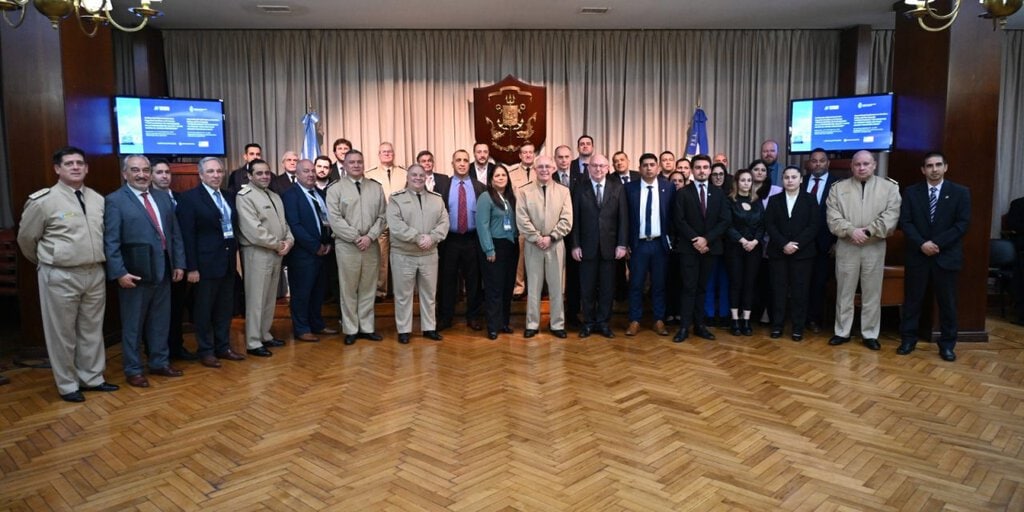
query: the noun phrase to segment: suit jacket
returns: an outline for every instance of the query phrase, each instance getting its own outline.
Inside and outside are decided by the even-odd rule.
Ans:
[[[177,216],[183,239],[185,252],[186,271],[199,271],[201,279],[219,279],[233,274],[236,265],[237,245],[237,238],[225,239],[221,228],[222,214],[203,185],[200,185],[183,193],[178,196]],[[237,212],[234,194],[229,191],[221,191],[223,199],[231,210],[232,225],[237,232]]]
[[[806,192],[801,191],[798,195],[791,215],[789,214],[786,199],[786,192],[774,196],[769,199],[764,221],[766,230],[769,236],[767,251],[768,258],[777,258],[792,257],[796,259],[804,259],[812,257],[818,252],[815,241],[821,222],[819,211],[813,196]],[[797,252],[790,256],[784,255],[783,248],[791,241],[797,243],[799,248]]]
[[[731,207],[728,203],[725,194],[718,188],[708,184],[706,192],[706,215],[702,214],[697,183],[693,182],[680,190],[675,195],[674,225],[677,235],[681,238],[678,242],[679,250],[684,253],[697,254],[697,250],[692,246],[691,239],[700,236],[706,239],[712,255],[722,255],[723,248],[722,237],[731,224]]]
[[[655,178],[655,188],[658,192],[659,212],[652,212],[652,215],[659,215],[661,230],[661,243],[666,252],[671,250],[670,235],[672,228],[672,213],[676,190],[674,184],[659,176]],[[648,185],[639,179],[631,181],[625,186],[629,215],[629,242],[631,250],[637,250],[641,236],[640,231],[641,215],[644,215],[646,206],[643,202],[642,189]]]
[[[284,208],[285,217],[295,241],[295,245],[285,258],[286,263],[289,267],[310,263],[321,257],[316,255],[322,244],[332,245],[330,239],[330,226],[321,226],[321,222],[309,201],[307,194],[302,186],[296,185],[284,192],[281,197]],[[326,192],[314,188],[316,194],[326,203]],[[322,228],[328,233],[321,233]]]
[[[1017,251],[1024,251],[1024,197],[1013,200],[1010,204],[1010,207],[1006,216],[1004,229],[1014,232],[1013,238]]]
[[[900,213],[900,226],[905,235],[906,266],[926,265],[929,259],[933,257],[939,267],[946,270],[960,270],[963,264],[963,238],[968,228],[970,220],[970,193],[967,188],[945,179],[939,192],[934,222],[929,219],[929,187],[926,181],[906,187]],[[927,241],[931,241],[939,246],[940,252],[936,256],[930,257],[921,252],[920,246]]]
[[[589,176],[585,174],[580,174],[574,173],[570,168],[569,173],[569,178],[568,183],[561,183],[559,176],[559,172],[556,168],[552,173],[551,181],[561,184],[569,188],[571,192],[575,187],[576,183],[580,181],[589,180]]]
[[[227,180],[227,189],[234,194],[240,191],[243,186],[249,183],[248,166],[247,164],[239,168],[232,171]]]
[[[431,191],[438,192],[441,187],[445,188],[446,190],[449,189],[451,180],[450,176],[440,173],[435,172],[431,174],[434,180],[434,186]],[[429,180],[427,184],[429,190],[431,190],[429,187]]]
[[[569,236],[569,245],[570,249],[581,248],[583,260],[615,260],[615,247],[626,247],[628,240],[629,214],[625,190],[621,182],[614,178],[606,177],[603,189],[603,204],[598,205],[592,181],[580,181],[572,194],[573,216],[576,222]]]
[[[294,186],[293,182],[286,171],[281,174],[274,177],[272,180],[269,188],[276,193],[280,195],[284,193],[287,190]]]
[[[165,252],[157,227],[150,218],[148,213],[133,190],[126,184],[106,197],[104,217],[104,249],[106,257],[107,278],[118,279],[128,273],[123,256],[122,247],[128,244],[142,244],[150,246],[156,275],[156,282],[161,283],[168,279],[167,269],[185,269],[185,255],[181,233],[169,195],[165,191],[151,189],[149,198],[157,208],[167,246]]]
[[[547,183],[547,198],[543,195],[540,183],[535,181],[522,187],[516,206],[516,217],[517,227],[527,242],[533,243],[545,236],[550,236],[554,242],[564,239],[569,233],[573,226],[573,219],[572,202],[568,188],[558,184],[552,180]]]
[[[437,175],[435,172],[435,192],[440,195],[443,201],[446,213],[448,209],[449,194],[451,188],[452,178],[447,176],[441,175]],[[472,178],[472,172],[470,172],[470,182],[472,185],[475,197],[479,198],[486,190],[486,186]],[[437,179],[442,176],[446,179],[441,180]]]
[[[817,203],[820,220],[817,234],[815,242],[819,253],[827,252],[836,241],[836,236],[832,234],[828,228],[826,213],[827,210],[825,204],[833,185],[842,180],[830,171],[826,180],[821,184],[824,188],[821,194],[821,202]],[[801,186],[804,191],[808,191],[810,186],[813,186],[813,174],[808,174],[805,178],[805,183]]]
[[[469,173],[471,180],[479,182],[486,187],[487,183],[486,176],[490,174],[496,166],[496,164],[492,162],[487,162],[487,175],[486,173],[485,178],[482,182],[477,178],[476,165],[475,161],[470,162]]]
[[[571,161],[569,170],[572,177],[573,182],[582,178],[588,177],[588,172],[581,167],[580,160],[577,156],[577,158]]]
[[[364,176],[361,180],[361,193],[350,178],[343,178],[327,189],[328,217],[335,239],[342,242],[352,243],[364,235],[375,241],[386,228],[385,220],[386,204],[381,184]]]
[[[639,172],[638,171],[628,170],[629,180],[630,183],[637,181],[641,179]],[[608,178],[612,178],[621,183],[621,176],[617,172],[613,171],[608,174]]]

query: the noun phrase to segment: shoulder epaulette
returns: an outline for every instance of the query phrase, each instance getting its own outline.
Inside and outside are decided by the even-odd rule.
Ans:
[[[45,188],[37,191],[33,193],[28,196],[29,200],[34,200],[42,197],[46,195],[50,192],[51,188]]]
[[[407,192],[407,189],[403,189],[405,188],[398,190],[391,193],[392,198],[393,197],[403,194]]]
[[[898,186],[899,184],[899,182],[887,176],[886,179],[890,182]]]
[[[243,186],[237,194],[239,196],[243,196],[249,193],[252,189],[248,184],[244,185]]]
[[[519,189],[523,189],[532,184],[534,182],[531,180],[524,184],[519,187]]]
[[[443,199],[443,196],[439,193],[435,191],[429,190],[425,190],[426,193],[436,196]]]

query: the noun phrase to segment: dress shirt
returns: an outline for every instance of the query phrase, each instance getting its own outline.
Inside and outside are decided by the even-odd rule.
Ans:
[[[159,207],[149,190],[141,191],[129,186],[130,189],[136,197],[145,210],[146,207],[146,203],[142,196],[143,193],[147,193],[150,205],[151,205],[155,213],[159,227],[159,230],[162,235],[165,231],[161,214]]]
[[[660,224],[661,217],[660,202],[660,193],[657,178],[651,183],[641,180],[641,197],[639,215],[640,223],[638,232],[642,239],[646,232],[646,206],[648,200],[652,200],[651,233],[652,238],[660,237],[662,234],[662,228]]]
[[[474,188],[471,180],[468,175],[463,178],[456,176],[452,176],[447,200],[450,223],[450,229],[456,232],[458,224],[459,184],[464,183],[466,193],[467,219],[467,233],[472,232],[476,230],[476,222],[475,217],[477,200]]]
[[[477,167],[474,163],[474,170],[478,181],[486,186],[487,184],[488,165],[485,164],[483,168]]]
[[[598,204],[601,205],[600,199],[604,198],[601,196],[607,192],[606,182],[603,178],[600,182],[595,182],[591,180],[593,189],[595,194],[595,198],[598,198],[599,200]],[[598,194],[598,186],[600,186],[601,195]]]
[[[210,196],[215,206],[219,209],[221,209],[220,204],[223,203],[223,210],[227,213],[229,220],[232,213],[232,210],[225,197],[223,192],[218,189],[216,190],[210,187],[203,183],[202,185],[207,192]],[[220,203],[215,196],[215,192],[219,192],[221,197]]]
[[[809,175],[807,181],[805,190],[811,194],[814,188],[816,179],[821,179],[818,182],[818,189],[815,198],[817,204],[821,205],[824,198],[824,189],[829,177],[829,171],[825,171],[820,176],[816,176],[813,174]]]
[[[792,218],[792,212],[795,204],[799,195],[799,193],[791,195],[786,191],[785,195],[787,210],[788,217]]]

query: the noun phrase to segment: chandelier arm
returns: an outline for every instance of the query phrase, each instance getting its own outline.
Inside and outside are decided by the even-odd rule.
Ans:
[[[918,18],[918,22],[921,28],[927,31],[932,32],[940,32],[947,29],[952,25],[956,18],[955,16],[942,25],[937,27],[933,27],[929,26],[925,23],[924,18]]]
[[[83,21],[83,17],[76,13],[76,17],[77,23],[83,34],[92,39],[96,34],[100,25],[97,21],[93,20],[91,30],[86,29],[85,24]]]
[[[116,22],[112,14],[111,13],[110,9],[104,9],[103,12],[106,17],[108,22],[114,27],[124,32],[137,32],[143,29],[147,24],[150,18],[149,16],[144,16],[143,20],[140,24],[135,27],[130,28],[123,26]]]
[[[938,10],[932,6],[932,2],[927,2],[924,6],[929,16],[937,20],[945,20],[949,19],[951,22],[958,15],[960,7],[960,0],[954,0],[951,11],[945,14],[939,14]]]
[[[21,26],[25,19],[26,8],[24,4],[20,10],[20,14],[18,18],[17,22],[11,22],[8,16],[8,11],[3,11],[3,16],[4,20],[9,26],[13,28],[17,28]]]

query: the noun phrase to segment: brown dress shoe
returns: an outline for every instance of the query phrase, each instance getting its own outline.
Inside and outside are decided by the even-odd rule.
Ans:
[[[178,377],[183,376],[183,372],[180,370],[170,366],[166,366],[168,367],[154,369],[150,369],[149,372],[152,375],[159,375],[167,377]]]
[[[128,384],[134,387],[145,388],[149,387],[149,383],[145,376],[139,374],[137,375],[126,376],[126,380]]]
[[[310,333],[306,333],[295,337],[296,340],[307,342],[318,342],[319,338]]]
[[[328,335],[335,335],[339,334],[339,331],[335,329],[329,328],[325,328],[315,334]]]
[[[245,357],[235,352],[230,348],[224,352],[216,354],[217,359],[225,359],[233,361],[237,361],[244,360]]]
[[[200,363],[204,366],[212,368],[220,368],[221,364],[217,358],[212,355],[207,355],[200,358]]]
[[[635,321],[630,322],[626,331],[625,332],[625,336],[637,336],[639,329],[639,322]]]
[[[656,334],[660,336],[669,336],[669,331],[668,331],[664,322],[660,320],[655,322],[653,329]]]

